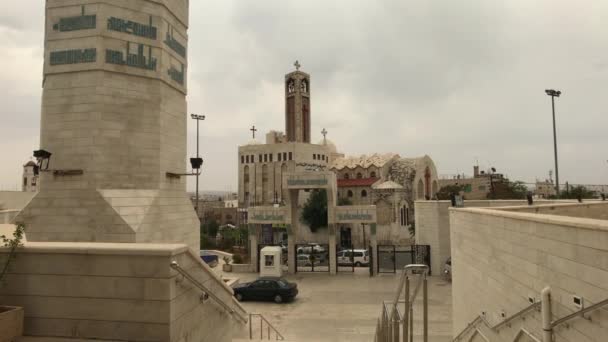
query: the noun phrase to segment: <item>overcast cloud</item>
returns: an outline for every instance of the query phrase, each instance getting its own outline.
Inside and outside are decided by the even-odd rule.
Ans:
[[[237,146],[251,139],[248,129],[254,123],[263,133],[272,129],[284,130],[283,78],[297,58],[311,77],[313,141],[321,140],[320,130],[325,127],[340,150],[349,155],[392,152],[405,156],[431,155],[440,174],[469,173],[477,159],[483,168],[493,166],[513,179],[532,181],[554,168],[550,100],[544,93],[545,88],[557,88],[565,93],[557,101],[560,179],[571,183],[608,184],[608,98],[605,94],[608,77],[608,0],[567,1],[563,0],[455,1],[368,0],[318,1],[192,0],[189,36],[189,111],[207,115],[201,131],[201,146],[205,160],[203,188],[210,190],[237,190]],[[0,129],[0,189],[13,189],[20,185],[21,167],[38,145],[43,51],[44,2],[30,0],[18,2],[0,1],[0,99],[2,114]],[[195,150],[195,124],[189,123],[189,153]]]

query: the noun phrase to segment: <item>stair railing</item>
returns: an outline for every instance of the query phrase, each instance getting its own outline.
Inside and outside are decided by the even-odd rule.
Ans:
[[[232,307],[227,304],[200,282],[189,273],[181,267],[176,261],[172,261],[170,266],[179,273],[186,279],[187,279],[197,287],[203,292],[202,298],[208,297],[214,300],[218,304],[227,312],[232,316],[243,323],[247,323],[247,317],[243,315]],[[239,309],[245,310],[241,308]]]
[[[459,335],[454,338],[453,341],[454,342],[460,341],[469,332],[473,329],[478,327],[481,323],[495,332],[496,332],[505,326],[510,326],[512,322],[516,319],[521,317],[531,311],[540,307],[541,303],[542,302],[538,301],[528,306],[516,313],[508,317],[502,321],[495,325],[490,324],[483,315],[477,316],[473,321],[468,324],[466,328],[459,333]]]
[[[271,338],[271,332],[274,332],[275,340],[284,340],[284,338],[279,332],[262,314],[256,313],[249,313],[249,339],[252,340],[253,338],[253,317],[260,317],[260,340],[264,339],[264,323],[266,323],[267,331],[267,339],[270,340]]]
[[[380,342],[413,342],[413,304],[422,286],[423,292],[423,341],[428,342],[428,285],[427,276],[429,267],[427,265],[419,264],[411,264],[404,267],[399,281],[397,290],[393,301],[382,303],[382,309],[376,330],[375,341]],[[411,295],[410,294],[410,275],[419,274],[418,281]],[[398,308],[403,303],[403,314]],[[404,300],[400,300],[403,293]]]

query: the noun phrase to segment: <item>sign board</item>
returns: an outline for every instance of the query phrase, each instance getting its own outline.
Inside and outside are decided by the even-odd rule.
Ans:
[[[376,206],[370,205],[372,206],[339,206],[335,207],[335,215],[336,223],[376,223],[377,218],[376,215]]]
[[[288,211],[286,207],[252,207],[248,209],[248,223],[253,224],[275,224],[290,223],[289,218]]]
[[[464,197],[459,195],[455,195],[457,196],[454,196],[454,205],[452,206],[460,208],[464,207]]]
[[[296,172],[294,173],[285,173],[283,179],[284,177],[284,188],[289,189],[305,189],[330,188],[335,182],[335,174],[332,172]]]

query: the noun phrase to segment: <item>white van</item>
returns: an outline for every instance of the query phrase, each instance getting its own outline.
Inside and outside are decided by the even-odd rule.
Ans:
[[[364,249],[356,249],[352,250],[343,250],[337,253],[338,265],[346,265],[350,266],[354,264],[355,267],[368,266],[369,264],[369,254],[368,250]]]

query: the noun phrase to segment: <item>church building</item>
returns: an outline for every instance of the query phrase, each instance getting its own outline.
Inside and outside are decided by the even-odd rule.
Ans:
[[[379,244],[408,244],[413,241],[410,231],[414,222],[414,200],[432,200],[438,191],[438,176],[433,160],[428,156],[417,158],[403,158],[395,153],[349,156],[340,153],[334,144],[326,136],[328,131],[322,130],[323,139],[317,143],[311,143],[311,95],[312,91],[310,75],[299,70],[300,66],[296,61],[296,70],[286,75],[284,82],[285,112],[285,132],[271,131],[266,134],[264,143],[256,140],[256,128],[252,126],[253,140],[238,148],[238,195],[239,207],[266,206],[285,203],[286,190],[282,189],[282,175],[286,172],[311,171],[332,171],[336,173],[338,184],[338,203],[345,205],[377,205],[377,236]],[[352,227],[346,225],[339,227],[341,246],[362,247],[366,246],[365,236],[369,237],[369,227]],[[300,243],[327,241],[327,233],[323,230],[312,233],[304,224],[297,235]],[[300,196],[300,205],[309,196]]]

